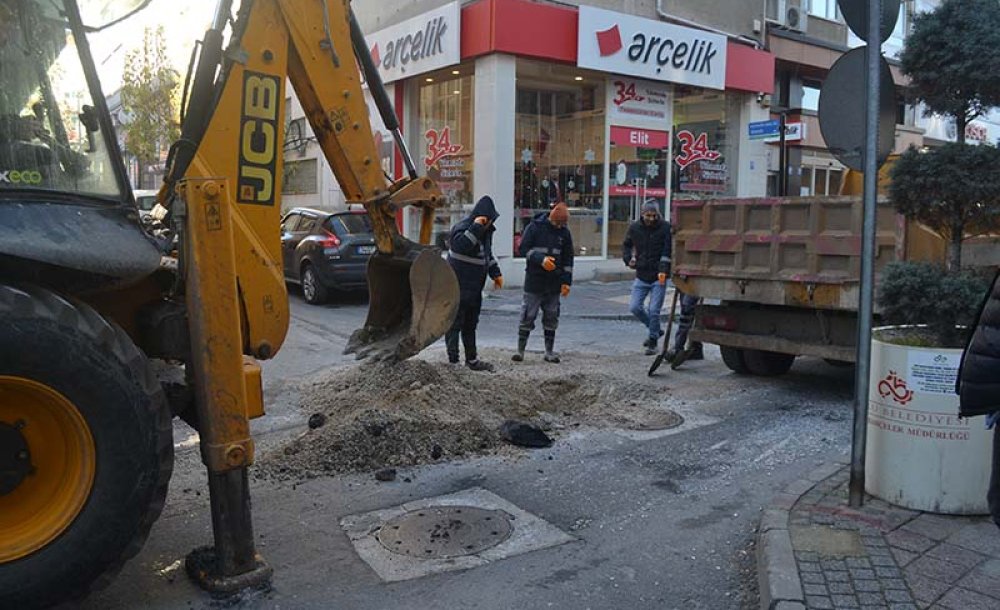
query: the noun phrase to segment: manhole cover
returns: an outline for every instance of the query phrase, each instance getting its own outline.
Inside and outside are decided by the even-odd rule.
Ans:
[[[382,546],[395,553],[411,556],[431,559],[446,558],[475,554],[500,544],[509,537],[513,529],[510,515],[501,510],[488,510],[470,506],[437,506],[410,512],[387,521],[376,535]]]
[[[658,431],[670,429],[679,426],[684,422],[683,417],[673,411],[657,410],[651,410],[629,416],[627,420],[623,422],[624,427],[631,430],[642,431]]]

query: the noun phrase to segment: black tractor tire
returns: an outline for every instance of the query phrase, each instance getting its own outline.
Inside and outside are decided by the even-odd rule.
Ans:
[[[95,472],[92,487],[79,513],[63,532],[45,546],[25,556],[0,564],[0,608],[39,608],[78,598],[109,583],[125,562],[139,552],[163,507],[173,466],[172,418],[161,387],[146,357],[122,329],[100,316],[91,307],[37,287],[0,285],[0,375],[27,378],[56,390],[75,405],[90,431],[95,449]]]
[[[744,349],[727,346],[720,346],[720,350],[723,361],[730,370],[737,374],[744,375],[749,375],[750,373],[744,358]]]
[[[322,282],[311,264],[303,264],[301,275],[301,281],[304,300],[308,303],[314,305],[318,305],[326,303],[329,298],[329,290]]]
[[[787,373],[790,369],[796,357],[790,354],[760,350],[754,350],[748,349],[744,351],[744,361],[750,373],[757,376],[778,376]]]

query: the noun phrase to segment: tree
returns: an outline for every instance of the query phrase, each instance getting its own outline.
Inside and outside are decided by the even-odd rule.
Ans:
[[[965,143],[965,129],[969,122],[985,113],[989,108],[1000,105],[1000,81],[990,67],[1000,64],[1000,3],[995,0],[944,0],[935,11],[917,15],[914,20],[913,29],[900,56],[903,72],[910,80],[910,95],[913,101],[924,103],[930,112],[946,115],[954,119],[959,143]]]
[[[137,158],[142,168],[158,161],[160,150],[179,137],[177,91],[179,75],[168,63],[163,29],[160,25],[157,29],[146,28],[142,47],[130,50],[126,55],[121,94],[122,108],[129,118],[123,127],[126,149]],[[137,187],[141,188],[143,171],[140,169]]]
[[[966,236],[1000,230],[1000,149],[990,145],[977,146],[961,143],[950,143],[924,152],[912,147],[897,159],[891,170],[890,197],[898,212],[928,226],[949,243],[948,267],[951,272],[961,271],[961,245]]]

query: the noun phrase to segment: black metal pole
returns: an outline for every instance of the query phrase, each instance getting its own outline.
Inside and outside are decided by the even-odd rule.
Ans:
[[[864,157],[864,206],[860,288],[859,298],[852,455],[849,489],[849,504],[853,507],[860,507],[864,500],[866,443],[873,307],[874,287],[874,261],[876,230],[877,195],[879,106],[880,97],[881,61],[880,37],[882,0],[870,0],[868,26],[867,69],[866,133]]]
[[[788,163],[786,145],[786,136],[787,110],[781,109],[779,117],[779,164],[780,168],[779,185],[779,195],[783,197],[787,196],[788,192]]]

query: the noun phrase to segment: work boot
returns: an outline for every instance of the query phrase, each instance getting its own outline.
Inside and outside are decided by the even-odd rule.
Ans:
[[[691,352],[686,359],[689,360],[704,360],[703,344],[699,342],[697,343],[693,343],[691,348],[686,351]]]
[[[449,330],[445,336],[445,340],[449,363],[454,364],[459,364],[459,332],[456,330]]]
[[[554,347],[555,331],[545,330],[545,350],[544,361],[551,363],[560,363],[560,358],[554,351]]]
[[[528,340],[529,336],[528,334],[519,334],[518,341],[517,351],[512,357],[512,361],[517,362],[522,362],[524,359],[524,354]]]
[[[651,348],[655,346],[655,341],[657,340],[650,337],[649,337],[642,343],[643,347],[647,348]]]
[[[493,365],[478,359],[474,359],[476,360],[467,361],[466,366],[470,369],[474,371],[481,372],[493,372],[494,370]]]

